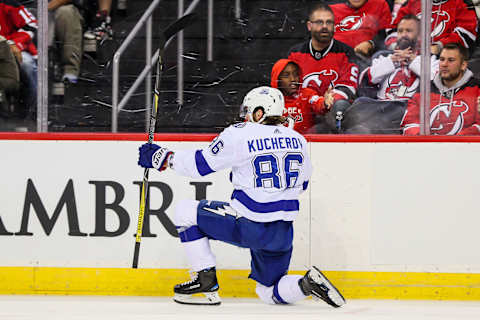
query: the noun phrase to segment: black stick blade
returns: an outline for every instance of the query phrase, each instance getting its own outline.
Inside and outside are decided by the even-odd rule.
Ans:
[[[180,18],[168,26],[163,33],[165,41],[168,41],[172,36],[195,22],[196,22],[197,18],[197,14],[193,13],[192,13],[185,15]]]

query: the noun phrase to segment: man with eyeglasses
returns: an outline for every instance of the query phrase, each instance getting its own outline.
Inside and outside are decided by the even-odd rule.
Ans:
[[[320,117],[315,130],[318,133],[333,133],[337,132],[339,122],[343,117],[343,113],[349,106],[351,102],[356,96],[359,69],[356,63],[355,53],[351,47],[337,40],[333,39],[335,18],[332,9],[327,5],[323,3],[317,3],[310,9],[308,18],[307,27],[311,34],[311,39],[306,42],[295,45],[289,52],[288,58],[298,64],[302,70],[303,74],[301,81],[304,88],[308,87],[316,90],[319,96],[323,96],[330,86],[334,97],[334,102],[330,112],[325,115]]]

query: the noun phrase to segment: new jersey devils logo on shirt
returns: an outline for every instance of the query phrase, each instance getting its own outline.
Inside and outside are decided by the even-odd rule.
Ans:
[[[463,128],[464,122],[464,118],[463,114],[469,110],[468,106],[465,102],[461,101],[453,101],[451,105],[448,103],[442,103],[436,106],[431,110],[430,115],[430,123],[431,131],[437,133],[437,134],[454,135],[461,131]]]
[[[436,10],[438,11],[433,11],[431,17],[432,28],[431,35],[432,38],[436,37],[440,35],[445,31],[446,27],[447,24],[450,19],[450,15],[445,11],[440,11]],[[421,13],[420,12],[417,16],[420,20],[421,18]]]
[[[330,84],[334,85],[336,80],[338,79],[338,73],[334,70],[331,69],[327,70],[323,70],[319,72],[310,73],[303,78],[303,88],[309,87],[316,91],[322,96],[327,89]]]
[[[392,75],[388,78],[387,82],[387,86],[385,89],[385,96],[389,97],[390,99],[394,99],[400,97],[412,97],[416,90],[419,81],[417,77],[411,71],[407,71],[400,69],[396,69]],[[399,92],[399,88],[403,86],[407,89],[405,92]]]
[[[366,15],[364,14],[361,16],[349,16],[341,20],[340,23],[335,26],[336,30],[347,31],[355,30],[359,29],[362,24],[363,18]]]
[[[445,11],[434,11],[436,12],[432,12],[432,16],[431,21],[432,19],[432,25],[436,25],[435,26],[432,31],[431,36],[432,38],[436,37],[440,35],[445,31],[446,27],[447,24],[450,19],[450,18],[449,14]]]

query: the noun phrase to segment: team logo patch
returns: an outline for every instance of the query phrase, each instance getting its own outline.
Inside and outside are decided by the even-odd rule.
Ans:
[[[450,15],[445,11],[438,11],[438,10],[432,12],[431,19],[432,26],[431,37],[434,38],[440,35],[445,31],[447,23],[450,21]],[[421,13],[420,12],[417,16],[420,20],[421,18]]]
[[[419,84],[419,80],[417,76],[410,72],[407,73],[400,69],[396,69],[392,75],[388,79],[387,83],[387,87],[385,90],[385,95],[390,98],[394,99],[398,97],[412,97],[416,90]]]
[[[319,72],[310,73],[304,77],[303,82],[303,88],[309,87],[321,94],[322,94],[327,90],[329,85],[335,85],[335,81],[339,78],[338,73],[334,69],[323,70]]]
[[[228,203],[224,202],[216,201],[210,201],[202,200],[198,208],[199,211],[207,211],[207,212],[216,214],[222,216],[232,216],[236,218],[237,219],[241,217],[238,214],[234,209],[230,207]]]
[[[365,13],[362,14],[364,15],[358,16],[349,16],[341,20],[340,23],[335,26],[336,30],[345,31],[349,31],[358,30],[362,24]]]
[[[464,121],[464,115],[469,109],[468,105],[463,101],[453,101],[451,105],[448,103],[443,103],[436,106],[431,110],[430,115],[430,123],[431,131],[438,134],[451,135],[455,135],[463,129]]]

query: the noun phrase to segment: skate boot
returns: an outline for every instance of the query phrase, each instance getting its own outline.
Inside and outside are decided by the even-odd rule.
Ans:
[[[302,279],[299,280],[299,285],[303,293],[308,296],[311,295],[315,298],[321,299],[330,305],[337,308],[347,303],[342,295],[335,287],[325,276],[319,269],[313,266],[305,275]]]
[[[216,271],[215,266],[211,268],[202,270],[194,274],[191,280],[177,285],[174,288],[174,301],[183,304],[206,305],[219,305],[221,301],[218,291],[219,287],[216,275]]]

